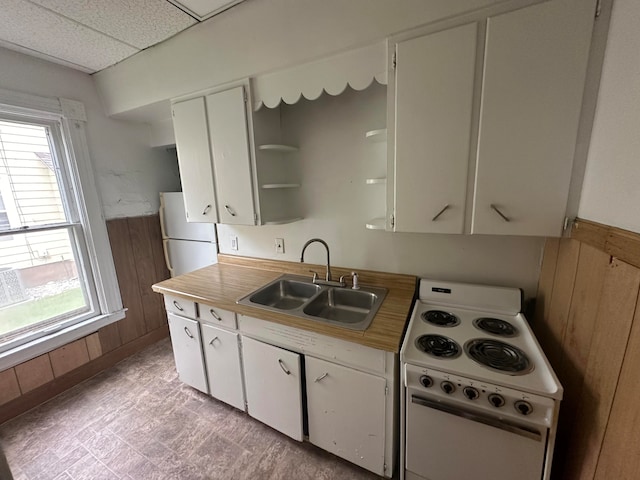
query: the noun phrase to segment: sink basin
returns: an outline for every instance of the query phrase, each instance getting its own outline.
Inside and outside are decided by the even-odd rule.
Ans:
[[[263,286],[237,301],[237,303],[267,310],[276,311],[304,319],[337,325],[350,329],[362,331],[368,328],[382,303],[386,294],[386,289],[364,286],[359,290],[314,284],[310,278],[286,274]]]
[[[260,305],[267,306],[282,310],[290,310],[299,307],[316,294],[322,288],[312,283],[303,282],[289,279],[281,279],[271,283],[250,296],[249,301]]]
[[[364,321],[379,297],[374,293],[357,290],[352,290],[333,288],[329,288],[318,295],[311,301],[306,306],[303,310],[305,314],[341,323],[353,324]]]

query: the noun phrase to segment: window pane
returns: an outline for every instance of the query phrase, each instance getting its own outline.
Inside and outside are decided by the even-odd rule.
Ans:
[[[3,204],[2,208],[12,229],[22,227],[66,222],[67,218],[61,197],[56,164],[50,147],[46,127],[0,120],[0,194]]]
[[[10,239],[0,242],[0,343],[43,328],[66,321],[90,310],[89,302],[85,287],[86,281],[82,278],[81,269],[76,257],[72,232],[72,227],[53,230],[12,235]]]

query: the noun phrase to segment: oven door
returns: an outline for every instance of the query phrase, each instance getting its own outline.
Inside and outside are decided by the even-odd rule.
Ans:
[[[475,412],[455,403],[445,404],[429,398],[423,392],[407,389],[405,466],[407,479],[446,480],[475,479],[508,480],[540,480],[542,476],[548,433],[547,427],[535,428],[529,425],[521,425],[479,412]]]

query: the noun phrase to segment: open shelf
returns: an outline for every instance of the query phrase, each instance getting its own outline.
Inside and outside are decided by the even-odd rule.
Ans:
[[[388,182],[387,181],[386,177],[383,177],[379,178],[369,178],[365,179],[365,183],[368,185],[382,184],[386,184]]]
[[[264,184],[260,187],[263,189],[280,189],[295,188],[299,188],[301,184],[285,183],[280,183],[278,184]]]
[[[304,218],[302,217],[289,217],[285,218],[273,219],[264,221],[264,225],[278,225],[291,223],[302,220]]]
[[[373,142],[382,142],[387,140],[387,130],[386,128],[384,129],[380,129],[368,131],[365,133],[365,137],[368,141]]]
[[[382,218],[375,218],[368,221],[365,225],[367,229],[374,230],[385,230],[386,226],[386,222],[385,218],[380,217]]]
[[[258,149],[264,151],[271,151],[283,153],[288,153],[298,151],[298,147],[293,146],[289,145],[279,144],[266,144],[262,145],[258,145]]]

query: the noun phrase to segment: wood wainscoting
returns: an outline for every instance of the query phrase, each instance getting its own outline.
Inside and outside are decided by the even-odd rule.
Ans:
[[[0,424],[44,402],[155,342],[168,336],[167,320],[162,297],[151,290],[151,285],[170,277],[164,261],[162,239],[158,214],[149,216],[121,218],[107,221],[107,228],[123,303],[127,310],[125,318],[105,327],[90,335],[65,345],[45,354],[6,370],[0,372]]]
[[[552,478],[559,480],[616,480],[640,478],[640,409],[638,405],[640,394],[640,234],[578,219],[573,228],[571,238],[547,239],[539,282],[536,311],[532,327],[565,389],[565,395],[561,409]]]

